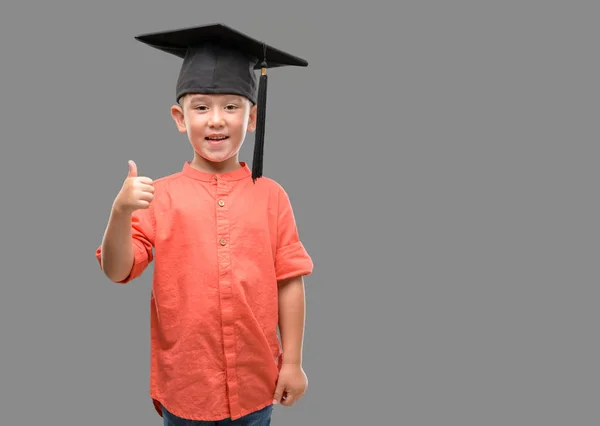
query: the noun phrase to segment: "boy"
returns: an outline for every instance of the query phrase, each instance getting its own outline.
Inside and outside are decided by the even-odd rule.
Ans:
[[[139,175],[136,164],[130,160],[128,176],[114,201],[102,243],[95,253],[101,268],[114,283],[126,283],[141,275],[150,262],[155,261],[151,300],[151,353],[150,394],[156,410],[166,425],[188,424],[269,425],[273,403],[290,406],[302,396],[307,386],[307,379],[302,368],[302,345],[304,321],[304,276],[312,273],[313,263],[299,239],[290,200],[284,189],[273,180],[262,176],[262,139],[264,131],[266,91],[266,68],[286,65],[307,66],[305,61],[261,43],[223,25],[210,25],[135,37],[139,41],[184,59],[177,83],[177,103],[170,110],[179,132],[187,134],[194,151],[193,161],[185,161],[182,171],[155,180]],[[247,131],[257,132],[252,174],[246,163],[237,159]],[[263,68],[257,98],[254,68]],[[275,330],[279,324],[282,347]]]

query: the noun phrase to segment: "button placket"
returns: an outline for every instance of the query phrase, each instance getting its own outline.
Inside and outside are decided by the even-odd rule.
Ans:
[[[216,187],[214,203],[216,222],[217,251],[219,262],[219,281],[218,286],[219,290],[223,332],[223,338],[225,361],[225,370],[227,386],[229,390],[230,406],[231,411],[239,411],[237,372],[237,365],[235,330],[234,324],[235,300],[230,258],[231,250],[229,212],[227,204],[230,185],[227,181],[219,180],[214,183]]]

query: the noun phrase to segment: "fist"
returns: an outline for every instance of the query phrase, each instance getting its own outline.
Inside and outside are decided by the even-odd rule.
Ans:
[[[154,191],[153,180],[148,177],[139,177],[137,171],[137,167],[135,163],[130,160],[128,174],[119,193],[115,199],[113,207],[116,211],[127,213],[131,213],[139,209],[147,209],[152,201],[154,196]]]

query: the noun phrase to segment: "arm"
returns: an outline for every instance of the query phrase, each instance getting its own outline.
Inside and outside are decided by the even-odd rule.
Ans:
[[[308,382],[302,367],[302,352],[305,316],[305,293],[303,277],[312,273],[313,269],[312,260],[300,241],[291,204],[286,192],[281,188],[278,201],[278,233],[275,265],[278,287],[278,298],[279,326],[283,349],[283,357],[273,401],[274,405],[281,402],[284,406],[291,406],[306,392]]]
[[[302,348],[305,320],[305,298],[303,276],[298,276],[278,281],[279,315],[279,325],[284,355],[283,356],[283,363],[301,366],[302,362]]]
[[[137,176],[137,167],[133,161],[129,161],[129,172],[118,195],[113,203],[109,220],[101,245],[96,251],[96,256],[105,275],[115,283],[125,283],[140,275],[152,258],[152,246],[154,225],[153,216],[148,213],[152,211],[152,201],[154,197],[154,186],[151,178]]]
[[[101,259],[102,269],[106,276],[114,282],[119,282],[125,279],[129,275],[133,265],[134,259],[134,254],[131,225],[132,219],[131,213],[122,212],[117,209],[112,208],[108,224],[103,239],[101,248],[102,260]]]

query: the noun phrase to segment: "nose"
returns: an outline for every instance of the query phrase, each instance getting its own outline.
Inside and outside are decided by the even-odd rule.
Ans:
[[[214,108],[210,114],[209,119],[208,125],[211,127],[221,127],[225,124],[224,123],[222,112],[218,108]]]

